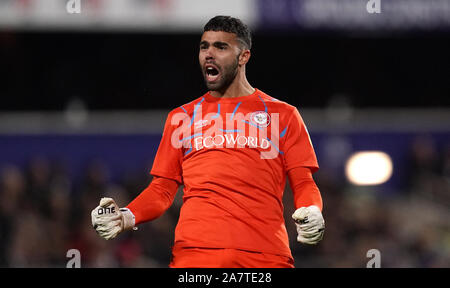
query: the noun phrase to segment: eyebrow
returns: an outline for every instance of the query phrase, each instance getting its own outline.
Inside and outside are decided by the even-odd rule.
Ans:
[[[219,41],[217,41],[211,44],[214,46],[216,47],[231,46],[228,43]],[[210,45],[210,43],[207,41],[204,40],[200,42],[199,46],[208,45]]]

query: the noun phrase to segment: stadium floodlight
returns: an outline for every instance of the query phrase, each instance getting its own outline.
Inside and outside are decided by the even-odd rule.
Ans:
[[[345,173],[347,178],[352,184],[359,185],[377,185],[385,183],[391,178],[393,171],[393,163],[391,157],[387,153],[380,151],[361,151],[353,154],[347,160],[345,167]]]

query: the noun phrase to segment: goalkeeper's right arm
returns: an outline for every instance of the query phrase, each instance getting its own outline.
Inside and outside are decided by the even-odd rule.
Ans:
[[[112,198],[102,198],[99,205],[91,212],[92,224],[99,235],[107,240],[112,239],[125,230],[136,229],[135,226],[141,223],[153,220],[162,215],[172,204],[179,185],[176,181],[167,178],[155,177],[148,187],[143,191],[128,205],[124,208],[119,208]]]

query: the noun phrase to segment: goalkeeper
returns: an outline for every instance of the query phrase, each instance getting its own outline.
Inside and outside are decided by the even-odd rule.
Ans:
[[[199,62],[208,91],[202,96],[171,111],[166,121],[163,134],[151,171],[153,178],[149,186],[125,207],[120,209],[112,198],[101,198],[99,206],[92,211],[92,224],[100,236],[111,240],[123,231],[135,229],[138,224],[158,218],[171,206],[179,186],[184,185],[182,206],[176,229],[170,267],[217,267],[294,268],[294,262],[290,249],[283,213],[282,198],[287,178],[293,191],[295,211],[292,216],[298,232],[297,241],[306,244],[317,244],[324,236],[324,220],[322,216],[322,199],[312,175],[319,168],[314,150],[303,119],[295,107],[274,98],[251,86],[247,80],[245,69],[251,55],[251,38],[249,28],[238,19],[227,16],[216,16],[205,25],[199,47]]]

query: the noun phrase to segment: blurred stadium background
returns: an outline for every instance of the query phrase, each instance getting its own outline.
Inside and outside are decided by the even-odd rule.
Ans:
[[[168,111],[203,94],[205,90],[197,61],[198,43],[203,26],[209,18],[219,14],[238,17],[251,26],[254,34],[254,46],[247,72],[250,83],[273,96],[297,106],[308,126],[321,168],[315,177],[323,196],[326,227],[325,239],[316,247],[306,247],[295,242],[295,228],[290,219],[293,209],[291,192],[287,184],[285,195],[285,218],[297,267],[366,267],[368,249],[378,249],[381,254],[381,267],[450,267],[450,0],[381,0],[381,13],[367,13],[367,0],[210,0],[206,1],[172,0],[0,0],[0,267],[66,267],[66,251],[73,248],[81,251],[81,267],[167,267],[182,196],[181,188],[172,207],[160,219],[141,225],[138,231],[121,235],[114,241],[104,241],[96,235],[90,224],[90,213],[102,196],[113,196],[121,207],[127,204],[151,181],[150,170]],[[383,157],[348,162],[355,152],[381,151]]]

